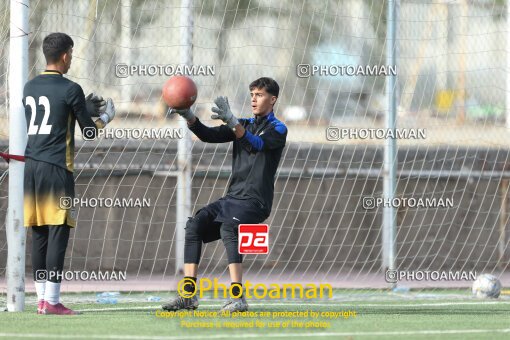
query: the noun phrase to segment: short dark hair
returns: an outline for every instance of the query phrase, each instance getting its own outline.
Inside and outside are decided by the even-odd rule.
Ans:
[[[273,79],[268,77],[262,77],[258,79],[257,79],[250,83],[249,87],[250,91],[254,89],[254,88],[261,89],[265,89],[265,91],[274,96],[278,97],[279,93],[279,86],[277,82]]]
[[[43,43],[43,53],[45,57],[48,64],[58,61],[61,56],[74,46],[74,42],[70,36],[64,33],[52,33],[44,38]]]

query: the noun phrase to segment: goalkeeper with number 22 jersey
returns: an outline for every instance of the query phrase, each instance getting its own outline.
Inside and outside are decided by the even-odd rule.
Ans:
[[[102,128],[115,117],[115,109],[112,100],[91,94],[85,97],[81,86],[62,76],[70,69],[74,41],[65,33],[51,33],[43,41],[43,51],[47,64],[46,70],[25,84],[23,98],[27,127],[28,140],[25,152],[24,189],[24,225],[32,229],[32,262],[35,285],[38,301],[38,314],[74,315],[78,313],[60,304],[60,287],[65,256],[71,228],[76,224],[72,202],[74,195],[74,180],[73,176],[75,124],[77,120],[83,132],[88,131],[88,138],[95,136],[98,128]],[[100,117],[95,122],[91,117]]]
[[[270,215],[273,199],[275,174],[286,142],[287,130],[286,126],[274,116],[273,107],[279,94],[279,87],[276,81],[270,78],[264,77],[252,82],[249,87],[250,91],[253,117],[248,119],[237,119],[231,111],[227,97],[219,97],[214,100],[216,107],[211,108],[214,113],[210,118],[222,120],[225,124],[217,127],[206,127],[189,109],[181,110],[171,109],[187,120],[188,127],[201,141],[211,143],[233,142],[232,174],[228,189],[227,195],[197,211],[186,223],[184,253],[184,294],[180,294],[161,308],[171,311],[183,309],[197,309],[198,301],[196,294],[198,265],[201,257],[202,244],[221,239],[226,249],[230,272],[232,296],[224,305],[222,310],[233,312],[248,310],[248,305],[242,293],[242,257],[238,249],[238,224],[255,224],[263,222]]]

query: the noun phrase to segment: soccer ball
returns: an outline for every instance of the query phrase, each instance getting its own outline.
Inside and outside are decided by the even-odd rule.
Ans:
[[[493,275],[489,274],[480,274],[474,282],[472,288],[472,292],[475,297],[480,298],[498,298],[500,294],[501,290],[501,283],[498,278]]]
[[[178,109],[186,109],[191,107],[195,101],[197,97],[197,89],[196,85],[193,80],[187,77],[183,76],[174,76],[167,80],[163,87],[162,92],[162,96],[167,105],[171,108]]]

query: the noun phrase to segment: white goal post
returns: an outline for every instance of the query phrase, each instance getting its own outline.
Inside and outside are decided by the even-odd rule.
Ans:
[[[10,14],[11,18],[10,25],[9,80],[9,152],[14,155],[24,155],[27,137],[26,130],[25,110],[22,102],[24,85],[28,77],[28,47],[29,27],[28,23],[29,9],[29,0],[10,0]],[[6,223],[8,253],[6,277],[7,281],[7,305],[8,311],[23,311],[25,300],[25,256],[26,230],[24,226],[23,205],[23,184],[24,162],[11,159],[9,165],[9,180],[8,209]]]

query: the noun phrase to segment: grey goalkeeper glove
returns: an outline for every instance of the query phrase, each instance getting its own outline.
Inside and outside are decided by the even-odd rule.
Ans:
[[[188,121],[194,118],[195,116],[190,109],[176,109],[170,108],[170,114],[172,114],[177,113],[187,121]]]
[[[115,115],[115,109],[113,101],[110,97],[106,101],[106,106],[104,111],[105,112],[100,115],[100,119],[105,123],[105,125],[112,121],[114,119]]]
[[[210,115],[212,119],[220,119],[227,124],[229,128],[233,129],[239,122],[237,118],[232,114],[230,107],[227,97],[222,96],[215,98],[214,102],[217,107],[212,107],[211,110],[217,114]]]
[[[86,97],[86,107],[87,111],[91,116],[92,117],[99,117],[105,112],[106,106],[106,101],[100,96],[92,92],[88,95]]]

